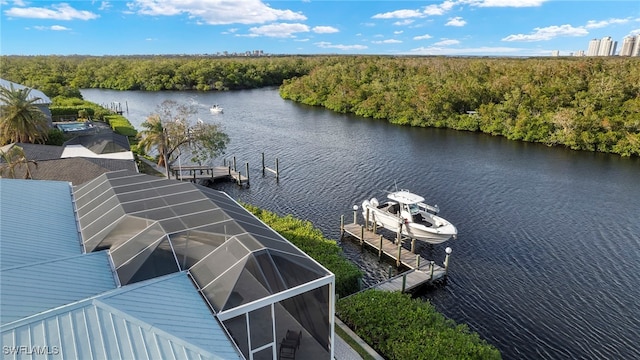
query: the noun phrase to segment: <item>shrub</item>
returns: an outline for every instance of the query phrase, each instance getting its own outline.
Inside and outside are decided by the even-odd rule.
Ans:
[[[386,359],[502,359],[497,349],[480,338],[478,334],[470,331],[466,325],[460,325],[438,313],[432,305],[419,299],[412,299],[409,295],[398,292],[385,292],[377,290],[367,290],[339,300],[336,307],[336,313],[339,318]]]
[[[103,117],[104,119],[116,133],[126,136],[130,137],[134,137],[137,135],[137,131],[129,121],[124,116],[118,115],[108,115]]]

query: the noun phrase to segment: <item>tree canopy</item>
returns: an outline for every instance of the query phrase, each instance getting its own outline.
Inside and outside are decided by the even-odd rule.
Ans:
[[[169,178],[169,169],[184,153],[190,156],[189,162],[200,164],[223,154],[229,141],[229,137],[223,132],[218,124],[206,123],[199,119],[194,122],[192,118],[197,112],[193,106],[176,102],[172,100],[165,100],[157,107],[156,111],[147,118],[141,125],[144,129],[139,133],[140,139],[139,146],[146,151],[155,151],[158,155],[158,165],[164,167]]]
[[[307,75],[285,81],[279,90],[282,97],[306,104],[325,107],[334,111],[385,120],[395,124],[425,127],[445,127],[459,130],[478,131],[511,139],[565,146],[572,149],[616,153],[625,156],[640,156],[640,59],[619,57],[603,58],[535,58],[527,59],[415,57],[399,58],[364,56],[360,57],[344,57],[338,62],[315,68]]]

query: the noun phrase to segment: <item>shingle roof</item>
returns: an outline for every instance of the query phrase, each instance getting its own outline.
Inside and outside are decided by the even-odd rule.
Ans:
[[[27,159],[36,161],[56,159],[60,158],[63,152],[64,148],[60,146],[49,145],[45,145],[26,143],[16,143],[12,146],[18,146],[22,148]]]
[[[64,143],[64,145],[81,145],[87,148],[97,154],[106,154],[126,151],[130,151],[130,145],[127,137],[122,135],[117,134],[111,131],[103,132],[95,134],[78,136]]]
[[[74,185],[79,185],[92,180],[105,173],[118,170],[125,170],[137,172],[137,167],[134,161],[130,160],[102,159],[103,158],[66,158],[60,159],[41,161],[36,162],[38,166],[30,165],[33,180],[50,180],[71,182]],[[22,167],[15,170],[15,178],[23,178],[26,169]]]
[[[30,100],[35,99],[39,99],[33,103],[37,104],[44,104],[46,105],[51,104],[51,100],[41,91],[32,88],[27,99]],[[9,89],[12,84],[14,89],[19,89],[28,88],[27,86],[21,85],[4,79],[0,79],[0,86]]]

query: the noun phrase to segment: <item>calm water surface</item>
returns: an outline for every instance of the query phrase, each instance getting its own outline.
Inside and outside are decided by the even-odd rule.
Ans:
[[[165,98],[195,104],[203,121],[219,123],[231,139],[225,158],[236,157],[239,169],[250,163],[251,188],[241,190],[231,184],[218,184],[234,198],[277,212],[310,220],[330,238],[338,239],[340,215],[352,220],[351,207],[373,196],[381,198],[396,186],[409,189],[441,207],[441,215],[458,226],[459,237],[442,245],[421,248],[422,253],[442,264],[445,245],[453,248],[448,285],[427,291],[423,296],[449,317],[466,325],[499,348],[505,359],[640,359],[640,160],[601,154],[582,153],[531,144],[516,143],[486,135],[446,130],[406,128],[309,107],[282,100],[275,89],[219,93],[165,92],[161,93],[121,92],[91,89],[81,91],[86,99],[104,105],[117,101],[128,107],[126,115],[136,128]],[[349,258],[365,270],[367,286],[386,278],[389,264],[378,262],[377,257],[346,241],[341,244]],[[262,178],[260,153],[264,152],[271,168],[277,156],[282,174],[278,183],[271,173]],[[224,107],[224,114],[212,115],[208,109],[214,102]]]

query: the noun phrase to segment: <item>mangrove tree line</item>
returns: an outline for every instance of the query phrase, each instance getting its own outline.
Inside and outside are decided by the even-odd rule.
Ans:
[[[325,107],[338,112],[386,120],[395,124],[425,127],[442,127],[500,135],[510,139],[566,146],[572,149],[614,153],[626,156],[640,156],[640,59],[616,57],[604,58],[532,58],[528,59],[417,57],[405,58],[369,57],[345,57],[339,62],[314,68],[308,75],[287,80],[280,89],[281,97],[306,104]]]

